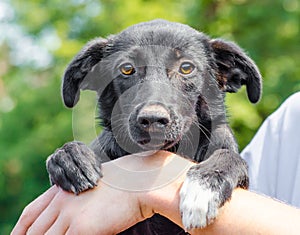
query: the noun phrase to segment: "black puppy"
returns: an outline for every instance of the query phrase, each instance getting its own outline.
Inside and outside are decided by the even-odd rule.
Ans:
[[[232,190],[237,187],[248,188],[247,167],[244,161],[240,158],[235,140],[226,120],[226,114],[224,102],[225,92],[236,92],[242,85],[246,85],[249,100],[255,104],[260,98],[261,90],[261,76],[255,64],[236,44],[219,39],[213,39],[185,25],[158,20],[131,26],[119,34],[110,36],[106,39],[100,38],[89,42],[71,62],[65,72],[62,88],[63,99],[66,106],[73,107],[79,101],[80,89],[89,89],[97,91],[99,95],[99,107],[103,128],[102,133],[92,145],[92,150],[81,142],[69,142],[47,159],[47,167],[51,182],[77,194],[95,186],[101,176],[100,163],[123,156],[129,153],[161,149],[175,152],[200,163],[190,168],[180,192],[180,207],[183,225],[188,229],[207,226],[216,216],[218,210],[231,196]],[[136,225],[122,234],[179,234],[185,232],[161,215],[154,215],[153,217]]]

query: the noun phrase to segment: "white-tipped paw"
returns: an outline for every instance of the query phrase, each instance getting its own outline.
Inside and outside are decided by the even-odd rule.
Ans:
[[[218,193],[211,190],[205,183],[203,184],[196,179],[192,180],[187,177],[184,182],[180,191],[180,207],[182,222],[186,230],[189,230],[195,228],[201,228],[205,227],[213,221],[216,217],[218,212],[219,202],[218,197],[219,199]]]

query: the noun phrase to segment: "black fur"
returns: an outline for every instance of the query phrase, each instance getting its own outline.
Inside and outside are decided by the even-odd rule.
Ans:
[[[181,192],[181,211],[184,225],[187,229],[206,226],[215,218],[217,211],[231,196],[232,190],[236,187],[248,188],[247,166],[239,156],[236,142],[226,120],[226,115],[224,102],[225,92],[236,92],[242,85],[246,85],[249,100],[255,104],[261,97],[261,76],[255,64],[236,44],[219,39],[213,39],[185,25],[161,20],[156,20],[131,26],[119,34],[110,36],[106,39],[97,39],[91,42],[75,57],[66,70],[63,81],[62,90],[63,99],[66,106],[72,107],[79,101],[80,89],[89,89],[97,91],[99,95],[99,107],[103,128],[101,135],[91,144],[92,151],[81,143],[77,142],[68,143],[48,158],[47,167],[51,182],[77,194],[96,185],[97,180],[101,177],[100,163],[123,156],[130,153],[153,149],[165,149],[188,157],[200,163],[188,170],[187,179]],[[150,219],[144,221],[122,233],[123,234],[170,234],[184,234],[184,231],[160,215],[155,215]],[[202,189],[198,193],[208,192],[209,197],[202,203],[206,209],[193,207],[189,201],[189,193],[197,195],[196,188]],[[133,64],[134,72],[129,75],[123,75],[120,71],[120,66],[125,63]],[[195,69],[189,74],[179,73],[179,67],[184,63],[191,63]],[[204,219],[195,222],[191,219],[199,217]]]

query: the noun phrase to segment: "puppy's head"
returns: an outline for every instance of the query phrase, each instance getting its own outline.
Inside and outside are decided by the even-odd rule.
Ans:
[[[135,144],[145,149],[167,149],[178,143],[188,131],[193,123],[199,126],[206,122],[216,119],[225,119],[224,104],[224,92],[236,92],[242,85],[246,85],[248,97],[251,102],[255,103],[260,99],[261,91],[261,76],[255,64],[236,44],[219,39],[212,39],[186,25],[159,20],[133,25],[119,34],[111,36],[106,39],[99,38],[87,44],[68,66],[63,79],[62,93],[65,106],[72,107],[79,101],[80,89],[89,89],[97,91],[99,95],[100,114],[104,127],[113,131],[116,138],[123,139],[125,143]]]

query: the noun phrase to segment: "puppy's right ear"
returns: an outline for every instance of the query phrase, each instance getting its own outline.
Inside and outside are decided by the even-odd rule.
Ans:
[[[79,99],[80,95],[80,86],[83,81],[85,77],[92,69],[103,57],[103,52],[108,43],[108,39],[98,38],[88,43],[74,58],[68,66],[64,74],[62,88],[62,95],[64,103],[67,107],[71,108],[75,106]]]

